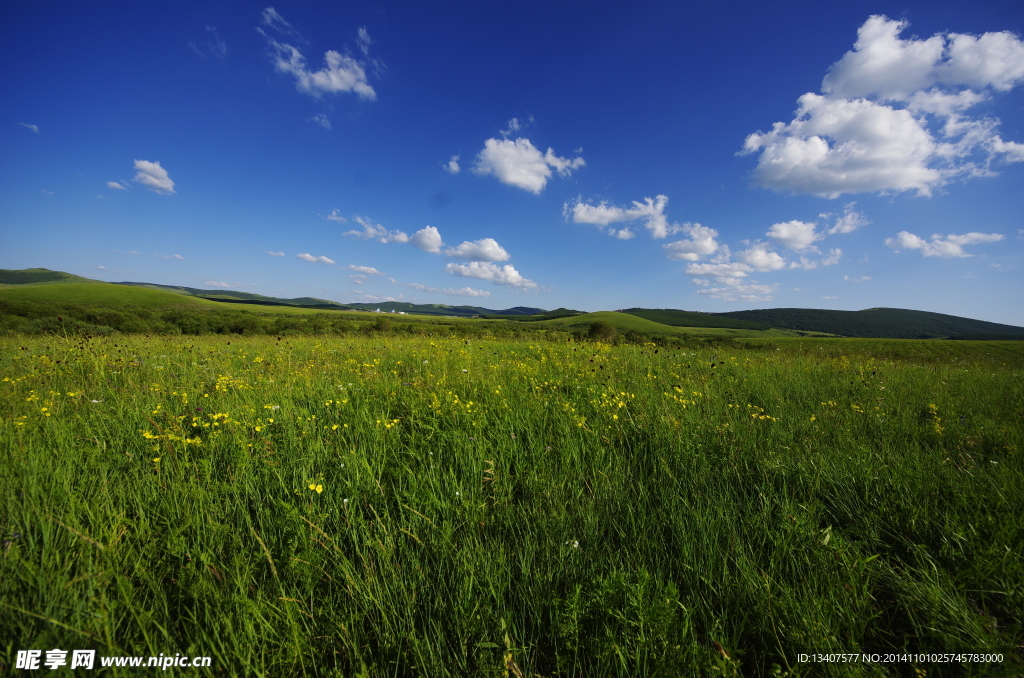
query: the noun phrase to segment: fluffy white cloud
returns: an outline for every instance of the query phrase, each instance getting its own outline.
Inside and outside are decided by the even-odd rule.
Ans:
[[[146,186],[155,192],[165,194],[174,193],[174,183],[169,177],[168,173],[160,164],[160,162],[152,162],[144,160],[134,160],[134,168],[137,172],[134,178],[135,181]]]
[[[490,262],[479,262],[475,261],[467,264],[448,263],[444,269],[453,275],[493,281],[494,284],[505,285],[522,288],[537,288],[536,283],[520,275],[518,271],[511,265],[498,266]]]
[[[859,278],[852,278],[844,275],[844,281],[858,282],[869,281],[873,279],[869,276],[863,276]]]
[[[452,174],[456,174],[460,172],[461,169],[459,163],[460,155],[452,155],[449,161],[444,166],[445,170]]]
[[[837,218],[834,224],[827,232],[829,234],[844,234],[852,232],[871,223],[863,213],[854,210],[855,202],[844,204],[844,212],[841,216]]]
[[[492,238],[486,238],[476,241],[465,241],[457,247],[446,249],[444,254],[450,257],[471,261],[505,261],[511,258],[508,252],[503,248]]]
[[[439,253],[443,242],[437,227],[427,226],[413,234],[410,241],[413,245],[422,250],[433,253]]]
[[[1005,238],[1002,234],[995,233],[987,234],[976,232],[972,232],[962,235],[952,234],[946,237],[934,233],[929,241],[906,231],[901,231],[896,238],[887,238],[884,243],[892,249],[917,249],[922,251],[924,257],[960,258],[974,256],[963,251],[963,246],[973,244],[998,242]]]
[[[317,263],[334,264],[335,262],[325,256],[314,256],[306,253],[296,255],[296,257],[302,260],[310,262]]]
[[[631,229],[627,228],[617,229],[612,228],[607,231],[611,236],[621,240],[627,240],[631,239],[635,237],[635,233]]]
[[[127,187],[118,182],[114,181],[109,181],[105,184],[109,188],[119,190],[127,190]]]
[[[346,270],[352,271],[359,274],[377,276],[384,275],[374,267],[361,266],[349,265]]]
[[[360,239],[375,239],[382,243],[398,242],[403,243],[409,241],[409,236],[405,233],[399,230],[395,231],[389,231],[379,224],[374,224],[368,219],[359,216],[355,217],[356,222],[360,224],[363,230],[354,230],[346,232],[343,235]]]
[[[692,224],[687,223],[682,225],[681,230],[691,237],[686,239],[663,245],[669,259],[693,261],[697,261],[703,256],[711,254],[718,250],[719,244],[716,240],[718,232],[713,229],[697,223]]]
[[[765,272],[779,270],[786,266],[785,260],[778,254],[769,250],[764,244],[756,244],[737,255],[738,260],[743,264],[750,266],[753,270]]]
[[[586,164],[582,157],[571,159],[558,157],[550,147],[544,155],[526,138],[515,139],[486,139],[484,149],[479,152],[473,170],[476,174],[485,175],[492,174],[501,182],[538,194],[542,191],[551,175],[553,167],[562,176],[567,176],[575,169]]]
[[[979,37],[952,33],[936,35],[924,40],[899,38],[908,23],[873,15],[861,26],[855,47],[832,66],[822,82],[822,94],[808,93],[799,98],[795,118],[789,123],[776,122],[770,132],[748,135],[742,153],[760,153],[754,175],[759,184],[769,188],[835,197],[844,193],[913,191],[926,196],[956,176],[990,176],[993,162],[1024,162],[1024,144],[1002,140],[997,133],[998,121],[990,118],[971,119],[964,112],[988,98],[991,91],[1007,91],[1024,79],[1024,43],[1009,32],[987,33]]]
[[[39,134],[39,129],[38,125],[21,122],[20,125],[30,130],[36,134]]]
[[[565,203],[563,211],[567,218],[571,215],[574,223],[587,223],[603,227],[613,223],[641,220],[654,238],[665,238],[670,232],[677,232],[680,228],[671,228],[664,213],[669,199],[664,195],[658,195],[654,198],[646,197],[643,202],[632,201],[632,207],[626,208],[609,205],[603,201],[597,205],[586,203],[579,199],[573,204]],[[613,229],[612,235],[616,235]]]
[[[507,127],[499,132],[503,137],[507,137],[512,134],[518,131],[522,128],[523,124],[518,120],[520,119],[514,117],[508,121]]]
[[[327,114],[320,113],[309,120],[323,127],[328,130],[332,129],[332,125],[330,119],[325,115]]]
[[[296,80],[296,86],[299,91],[319,98],[324,93],[354,92],[363,99],[374,100],[377,94],[368,83],[364,64],[351,57],[334,50],[327,51],[324,56],[324,67],[311,72],[301,51],[291,44],[278,42],[261,29],[257,29],[266,39],[271,48],[275,67],[278,72],[291,74]],[[302,39],[288,22],[273,8],[263,10],[262,24],[287,35]],[[361,28],[358,35],[360,48],[366,55],[371,41],[365,28]]]
[[[788,222],[777,223],[771,226],[766,234],[771,238],[788,249],[799,251],[812,249],[813,243],[825,237],[816,231],[816,224],[812,222],[805,222],[797,220],[792,220]]]
[[[266,253],[273,256],[278,256],[282,257],[285,256],[284,252],[279,252],[267,251]]]

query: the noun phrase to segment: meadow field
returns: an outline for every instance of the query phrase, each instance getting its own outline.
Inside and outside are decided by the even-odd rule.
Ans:
[[[493,676],[497,677],[704,676],[1019,676],[1024,665],[1024,343],[794,338],[613,346],[557,334],[557,341],[358,335],[337,337],[127,336],[2,338],[0,351],[0,675],[13,674],[18,650],[95,649],[102,655],[210,655],[212,668],[175,673],[238,676]],[[1000,663],[910,661],[838,663],[799,661],[805,653],[952,653],[996,653]],[[110,675],[150,675],[151,670],[110,668]]]

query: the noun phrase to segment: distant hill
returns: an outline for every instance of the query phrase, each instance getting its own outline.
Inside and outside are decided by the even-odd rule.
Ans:
[[[719,315],[671,309],[656,309],[630,308],[619,312],[650,320],[665,325],[680,327],[699,327],[762,330],[768,329],[769,325],[750,321],[723,317]]]
[[[164,290],[227,303],[251,303],[259,305],[276,305],[321,308],[333,308],[342,310],[353,307],[328,300],[309,297],[286,299],[273,297],[233,290],[209,290],[180,286],[173,286],[139,282],[129,282],[125,281],[112,284]]]
[[[0,269],[0,285],[25,285],[71,283],[100,283],[101,281],[94,280],[58,271],[54,271],[43,268],[32,268],[17,270]]]
[[[875,308],[858,311],[847,311],[812,309],[781,308],[720,313],[713,316],[759,323],[772,327],[793,330],[823,332],[842,336],[876,338],[943,338],[979,334],[1024,335],[1024,327],[1007,325],[930,312],[888,308]]]
[[[380,303],[352,303],[346,305],[358,310],[389,312],[393,311],[426,315],[469,317],[480,315],[531,315],[545,313],[544,309],[525,307],[515,307],[503,310],[494,310],[472,306],[451,306],[440,304],[414,304],[407,302],[382,302]]]

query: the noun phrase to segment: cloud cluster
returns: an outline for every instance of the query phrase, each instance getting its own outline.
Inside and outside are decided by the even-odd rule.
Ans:
[[[429,225],[413,234],[410,241],[413,245],[422,250],[433,253],[439,253],[443,242],[439,232],[437,228]]]
[[[955,33],[939,34],[927,39],[899,38],[909,24],[875,14],[860,27],[854,48],[832,66],[822,81],[822,94],[808,93],[800,97],[794,119],[790,123],[776,122],[770,131],[749,134],[740,152],[759,155],[754,177],[759,186],[833,198],[845,193],[868,192],[894,193],[911,190],[926,196],[955,177],[991,175],[993,163],[1024,161],[1024,144],[1003,141],[997,132],[999,120],[969,117],[966,112],[995,93],[1009,90],[1024,80],[1024,43],[1010,32],[986,33],[980,37]]]
[[[334,261],[325,256],[316,256],[306,253],[296,255],[296,258],[309,262],[316,263],[335,264]]]
[[[537,284],[533,281],[525,278],[511,265],[498,266],[491,262],[481,262],[476,261],[466,264],[460,264],[450,263],[446,265],[445,270],[454,275],[485,280],[489,280],[495,284],[530,289],[537,288]]]
[[[567,177],[576,169],[586,164],[582,156],[571,159],[558,156],[550,146],[543,155],[527,138],[519,138],[515,140],[490,138],[485,141],[484,149],[480,151],[472,170],[481,176],[492,174],[501,182],[538,194],[543,190],[552,175],[552,168],[561,176]]]
[[[342,234],[346,236],[364,240],[375,239],[382,243],[389,243],[396,242],[403,243],[409,241],[409,236],[401,230],[390,231],[379,224],[374,224],[368,219],[358,216],[354,218],[363,230],[352,230]]]
[[[456,247],[445,250],[444,254],[449,257],[470,261],[505,261],[511,258],[509,253],[492,238],[485,238],[477,241],[466,241]]]
[[[633,201],[632,207],[626,208],[608,205],[605,201],[595,205],[583,201],[581,197],[572,203],[564,203],[563,213],[568,219],[571,215],[573,222],[592,224],[603,228],[613,223],[628,222],[642,220],[644,226],[654,238],[664,238],[671,232],[677,232],[669,226],[665,213],[668,200],[667,196],[658,194],[655,198],[645,197],[643,202]],[[628,239],[632,237],[632,233],[624,237],[621,232],[627,229],[608,229],[608,234],[621,239]]]
[[[1003,234],[993,233],[989,234],[974,232],[961,235],[951,234],[945,237],[939,234],[933,234],[930,241],[924,239],[906,231],[900,231],[896,238],[887,238],[884,244],[897,251],[904,249],[912,249],[921,250],[924,257],[961,258],[974,256],[962,250],[964,245],[998,242],[1004,239]]]
[[[160,162],[152,162],[144,160],[134,160],[134,169],[137,170],[134,180],[155,192],[163,194],[174,194],[174,183],[170,178],[167,171],[161,166]]]
[[[352,57],[334,50],[328,50],[324,56],[324,66],[317,70],[310,70],[302,52],[292,44],[280,42],[258,27],[270,47],[275,68],[278,72],[292,75],[296,81],[296,87],[299,91],[318,98],[324,94],[351,92],[366,100],[376,100],[376,93],[368,82],[364,63]],[[295,29],[271,6],[262,12],[262,24],[281,34],[301,39]],[[358,40],[361,51],[366,55],[371,41],[365,28],[360,28]]]

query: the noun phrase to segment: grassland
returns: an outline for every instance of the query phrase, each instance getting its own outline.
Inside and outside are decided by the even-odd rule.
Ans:
[[[97,649],[101,655],[212,655],[214,676],[680,676],[1015,675],[1024,670],[1024,425],[1024,346],[1019,342],[925,342],[783,339],[699,348],[429,338],[112,337],[0,338],[0,675],[11,669],[17,649]],[[1001,652],[1001,665],[916,663],[843,665],[799,663],[800,652]]]

